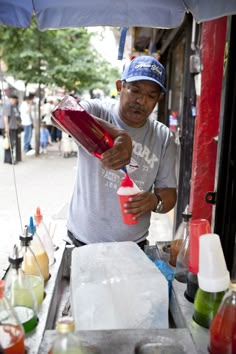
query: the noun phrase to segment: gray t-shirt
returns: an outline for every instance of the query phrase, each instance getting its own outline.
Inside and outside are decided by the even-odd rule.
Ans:
[[[6,116],[8,117],[9,127],[9,129],[14,130],[18,128],[18,122],[20,122],[20,114],[19,109],[17,105],[13,105],[10,103],[8,103],[4,106],[3,111],[3,117]]]
[[[67,226],[76,238],[85,243],[90,243],[116,241],[132,241],[139,242],[147,237],[150,224],[151,212],[139,218],[139,223],[131,226],[123,224],[118,198],[116,194],[124,174],[123,170],[106,170],[102,165],[99,159],[91,155],[83,148],[79,147],[77,174],[73,193],[70,205]],[[128,172],[131,178],[141,190],[147,191],[151,191],[153,187],[163,188],[167,187],[176,188],[175,164],[176,156],[176,148],[173,135],[165,125],[159,122],[149,118],[143,127],[139,128],[133,128],[126,125],[120,118],[118,114],[118,102],[115,100],[101,100],[95,99],[88,101],[84,101],[80,104],[91,114],[101,118],[127,131],[133,139],[133,145],[132,160],[128,167]]]

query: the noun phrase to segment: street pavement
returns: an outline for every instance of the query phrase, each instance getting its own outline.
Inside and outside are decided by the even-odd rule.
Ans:
[[[24,225],[28,224],[30,216],[34,215],[37,207],[41,208],[44,222],[50,230],[51,235],[59,231],[59,228],[65,227],[68,207],[73,187],[76,171],[76,157],[65,158],[58,153],[56,142],[48,148],[48,153],[37,156],[25,156],[22,152],[22,161],[15,165],[3,164],[3,157],[2,138],[0,135],[0,241],[0,279],[3,275],[8,265],[8,257],[12,250],[15,243],[18,244],[19,236],[23,231]],[[152,213],[152,218],[149,239],[150,244],[154,244],[158,241],[170,241],[172,237],[172,214],[163,215]]]

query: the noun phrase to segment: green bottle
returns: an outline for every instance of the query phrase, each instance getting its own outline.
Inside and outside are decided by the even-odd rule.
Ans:
[[[195,322],[202,326],[206,328],[209,328],[212,320],[218,309],[222,299],[225,293],[225,291],[217,292],[208,292],[198,288],[195,298],[194,305],[194,313],[193,318]]]
[[[23,257],[19,253],[18,246],[14,245],[12,254],[9,258],[10,268],[7,273],[6,278],[6,296],[9,300],[15,311],[24,329],[25,333],[29,333],[36,327],[38,323],[37,310],[37,301],[31,285],[31,282],[27,275],[23,272],[22,267]]]
[[[209,328],[212,320],[218,309],[224,295],[228,289],[230,280],[220,240],[219,235],[215,234],[203,234],[199,239],[199,266],[198,279],[199,287],[194,299],[194,311],[193,318],[195,322],[204,327]]]

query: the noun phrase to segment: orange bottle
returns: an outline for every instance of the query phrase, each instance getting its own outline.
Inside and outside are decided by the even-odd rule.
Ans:
[[[236,353],[236,282],[234,283],[232,282],[229,289],[222,300],[221,304],[218,310],[211,323],[209,332],[210,336],[209,353],[214,354],[232,354]]]

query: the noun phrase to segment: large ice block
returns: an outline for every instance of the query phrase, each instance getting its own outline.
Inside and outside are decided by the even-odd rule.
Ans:
[[[111,242],[93,244],[74,249],[72,253],[71,284],[71,296],[72,314],[75,320],[77,330],[131,329],[140,328],[148,329],[151,328],[168,328],[168,284],[166,279],[160,271],[138,246],[132,242]]]

